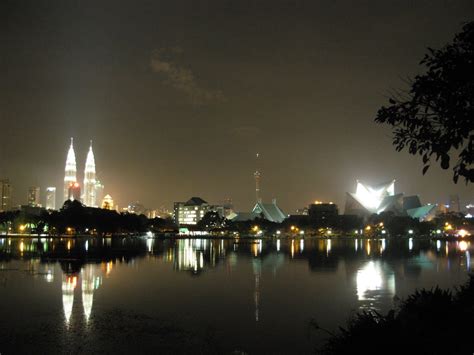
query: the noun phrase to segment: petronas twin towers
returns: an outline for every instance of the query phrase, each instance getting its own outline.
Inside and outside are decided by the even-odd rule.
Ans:
[[[96,188],[97,181],[96,177],[95,160],[92,147],[92,140],[90,146],[87,156],[85,166],[83,187],[82,202],[87,206],[94,207],[98,207]],[[76,174],[77,172],[75,151],[73,145],[73,138],[71,138],[71,142],[67,156],[65,169],[64,186],[64,200],[73,199],[74,194],[71,193],[71,189],[80,189]]]

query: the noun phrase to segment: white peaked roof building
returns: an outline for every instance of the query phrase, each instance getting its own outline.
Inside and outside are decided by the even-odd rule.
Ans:
[[[370,185],[357,181],[356,193],[346,193],[345,215],[357,215],[363,217],[367,217],[373,214],[378,214],[384,212],[392,212],[396,215],[406,215],[420,219],[426,219],[430,213],[434,210],[435,205],[428,205],[422,206],[417,196],[409,196],[405,197],[403,193],[395,193],[395,180],[377,185]]]

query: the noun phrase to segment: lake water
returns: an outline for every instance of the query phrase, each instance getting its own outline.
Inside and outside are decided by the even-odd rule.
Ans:
[[[253,240],[209,239],[184,239],[166,240],[139,238],[69,239],[21,239],[0,237],[0,353],[128,353],[309,353],[325,339],[325,333],[310,326],[311,319],[330,332],[345,324],[353,313],[363,309],[372,309],[385,312],[417,288],[453,287],[464,283],[471,268],[471,257],[474,245],[468,242],[447,242],[411,239],[398,240],[310,239]]]

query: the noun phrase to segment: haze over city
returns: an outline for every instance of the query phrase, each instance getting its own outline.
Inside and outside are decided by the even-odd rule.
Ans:
[[[0,142],[0,172],[14,184],[14,202],[25,203],[28,186],[62,186],[65,160],[70,138],[74,136],[78,166],[84,166],[89,140],[93,139],[98,177],[120,206],[138,200],[149,207],[168,206],[196,195],[215,203],[231,197],[237,209],[250,209],[254,201],[255,153],[259,152],[263,200],[277,198],[280,206],[289,213],[316,199],[336,202],[342,207],[346,191],[354,191],[356,179],[376,183],[397,179],[397,190],[410,194],[419,194],[424,202],[445,202],[452,193],[464,199],[472,198],[472,189],[461,181],[453,185],[451,173],[434,166],[423,177],[419,158],[394,151],[389,130],[373,121],[379,107],[386,104],[388,95],[395,89],[407,87],[406,78],[414,76],[420,69],[419,63],[428,47],[442,47],[474,14],[473,1],[364,2],[264,1],[144,2],[138,7],[135,2],[95,1],[68,2],[60,1],[5,1],[0,14],[0,35],[2,47],[0,94],[0,115],[2,131]]]

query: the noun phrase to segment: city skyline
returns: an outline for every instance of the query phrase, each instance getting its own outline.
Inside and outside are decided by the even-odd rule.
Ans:
[[[29,186],[57,186],[60,192],[64,159],[64,137],[75,136],[78,166],[82,168],[91,137],[100,156],[98,175],[119,207],[138,200],[147,206],[169,206],[196,194],[215,204],[231,197],[237,209],[248,210],[255,200],[255,153],[260,152],[261,196],[265,202],[277,198],[284,211],[293,211],[315,200],[333,201],[342,207],[346,191],[353,191],[356,179],[373,183],[396,179],[400,190],[408,194],[419,194],[424,202],[447,202],[450,195],[459,195],[463,202],[473,199],[472,189],[463,183],[453,184],[450,172],[434,166],[423,177],[418,157],[394,151],[388,129],[372,122],[377,111],[393,88],[405,88],[405,76],[413,77],[420,69],[419,63],[428,47],[438,48],[448,42],[474,12],[472,1],[387,4],[368,2],[370,9],[342,3],[320,4],[303,1],[298,6],[279,0],[269,6],[262,2],[249,7],[234,2],[231,9],[210,0],[208,6],[188,6],[180,2],[161,5],[151,3],[139,8],[132,4],[117,5],[111,2],[74,4],[53,1],[50,5],[28,2],[26,11],[14,2],[9,2],[0,18],[1,34],[5,44],[0,93],[4,99],[1,115],[5,136],[0,142],[0,178],[10,179],[15,203],[21,203]]]

